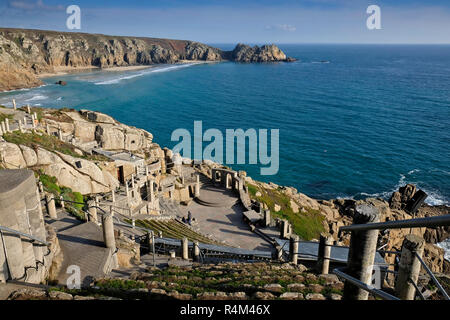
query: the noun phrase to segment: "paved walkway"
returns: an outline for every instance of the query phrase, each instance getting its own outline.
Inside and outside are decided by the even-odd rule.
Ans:
[[[61,210],[58,214],[58,220],[47,219],[47,223],[54,227],[60,244],[64,259],[60,273],[58,277],[58,282],[63,285],[66,285],[67,278],[71,275],[66,273],[68,266],[75,265],[80,267],[81,277],[82,284],[89,284],[91,277],[98,277],[104,275],[103,269],[107,263],[110,256],[110,250],[104,247],[102,228],[91,222],[83,223]]]

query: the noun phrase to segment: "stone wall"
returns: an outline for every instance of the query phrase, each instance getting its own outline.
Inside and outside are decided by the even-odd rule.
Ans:
[[[59,246],[56,237],[52,237],[47,231],[45,227],[39,192],[33,172],[28,170],[0,170],[0,222],[0,226],[5,227],[27,234],[44,241],[51,241],[51,245],[47,246],[10,232],[2,231],[0,239],[0,282],[4,282],[11,279],[35,283],[41,283],[48,276],[54,255],[59,251]]]

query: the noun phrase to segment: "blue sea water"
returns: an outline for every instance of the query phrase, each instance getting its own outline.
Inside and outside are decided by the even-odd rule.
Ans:
[[[170,140],[172,131],[178,128],[185,128],[193,132],[193,121],[202,120],[204,130],[218,127],[224,134],[226,129],[271,128],[280,129],[280,170],[275,176],[259,176],[260,165],[236,165],[231,167],[245,170],[255,179],[296,187],[299,191],[317,198],[353,197],[362,198],[369,196],[387,197],[402,184],[415,183],[429,194],[428,204],[450,204],[450,46],[366,45],[279,45],[288,55],[300,59],[293,63],[259,64],[239,64],[230,62],[181,66],[159,66],[152,69],[124,72],[93,72],[46,79],[47,85],[39,88],[0,94],[0,104],[11,105],[10,101],[13,96],[19,103],[55,107],[85,108],[104,112],[127,124],[146,129],[154,134],[154,140],[162,146],[172,147],[177,143]],[[68,86],[54,85],[55,79],[68,81]],[[219,45],[228,50],[228,45]]]

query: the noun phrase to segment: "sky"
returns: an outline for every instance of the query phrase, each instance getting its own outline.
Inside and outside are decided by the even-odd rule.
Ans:
[[[129,0],[125,1],[113,0],[0,0],[0,27],[8,27],[80,32],[193,40],[211,44],[218,43],[327,43],[415,43],[427,44],[431,43],[450,44],[450,0],[430,0],[426,1],[410,0],[201,0],[192,1],[170,0]],[[66,26],[67,15],[66,8],[70,5],[79,5],[81,12],[81,30],[69,30]],[[366,25],[366,21],[370,15],[365,11],[369,5],[378,5],[381,12],[381,29],[369,30]]]

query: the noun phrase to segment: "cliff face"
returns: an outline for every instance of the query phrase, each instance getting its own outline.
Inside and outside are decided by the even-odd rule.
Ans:
[[[37,86],[43,83],[37,78],[38,74],[55,72],[55,68],[62,67],[94,67],[106,68],[116,66],[146,65],[166,63],[170,64],[185,60],[220,61],[224,59],[243,62],[288,61],[285,54],[274,45],[252,48],[239,44],[233,52],[227,52],[196,42],[181,40],[111,36],[95,34],[69,33],[49,31],[0,28],[0,92],[27,87]]]
[[[272,62],[283,61],[288,62],[295,61],[295,59],[288,57],[275,45],[265,45],[260,47],[256,46],[252,47],[244,44],[238,44],[232,52],[228,53],[233,61],[240,62]]]

